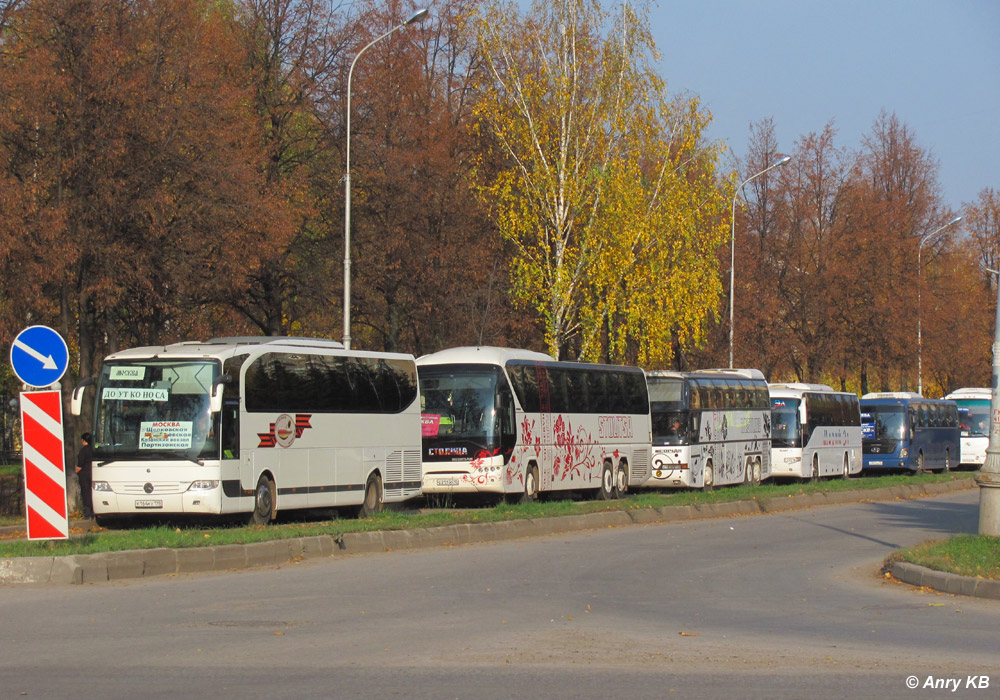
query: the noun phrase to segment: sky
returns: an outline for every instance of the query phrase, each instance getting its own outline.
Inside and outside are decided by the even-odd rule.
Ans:
[[[944,205],[958,212],[964,202],[973,202],[987,186],[1000,191],[1000,0],[662,0],[651,9],[650,20],[656,45],[661,54],[660,72],[670,91],[695,93],[714,116],[706,137],[725,142],[737,158],[746,157],[750,124],[772,118],[781,151],[793,152],[796,140],[813,132],[819,133],[831,119],[837,129],[836,146],[856,152],[882,110],[894,114],[912,131],[915,141],[939,163],[938,177]]]

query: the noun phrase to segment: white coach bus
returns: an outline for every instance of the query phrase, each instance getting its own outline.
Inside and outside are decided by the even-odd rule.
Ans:
[[[452,348],[417,359],[423,419],[423,493],[494,494],[531,502],[542,492],[590,490],[599,498],[614,498],[645,481],[650,471],[650,428],[649,405],[642,370],[638,368],[554,361],[549,355],[522,350],[491,347]]]
[[[651,487],[683,487],[702,488],[741,483],[756,485],[771,475],[770,434],[770,408],[766,382],[762,373],[753,369],[722,369],[687,372],[655,371],[647,372],[653,424],[653,461],[651,477],[645,485]]]
[[[339,342],[306,338],[254,337],[221,339],[130,349],[106,357],[99,376],[78,386],[73,397],[73,414],[79,415],[86,384],[96,383],[93,459],[93,508],[97,518],[144,514],[247,515],[249,521],[264,525],[282,509],[342,507],[367,516],[381,509],[383,503],[403,501],[421,494],[420,420],[415,361],[411,355],[345,350]]]
[[[852,393],[835,391],[828,385],[800,383],[769,384],[772,410],[772,476],[815,480],[821,477],[838,476],[845,478],[860,473],[863,467],[861,418],[858,396]]]
[[[985,461],[986,451],[989,441],[991,390],[987,388],[961,388],[945,396],[945,400],[953,400],[957,405],[961,435],[960,454],[960,465],[965,466],[981,467]]]

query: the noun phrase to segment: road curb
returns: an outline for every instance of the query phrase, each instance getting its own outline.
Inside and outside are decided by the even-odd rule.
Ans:
[[[410,530],[362,532],[292,538],[242,545],[222,545],[196,548],[135,550],[78,555],[0,559],[0,583],[34,583],[67,584],[100,583],[123,579],[280,565],[306,559],[462,545],[558,534],[582,530],[783,512],[789,510],[846,503],[908,499],[937,495],[971,488],[976,485],[972,478],[932,484],[815,494],[797,494],[786,497],[718,503],[602,511],[588,514],[484,523],[468,523]],[[1000,582],[972,579],[980,584],[972,590],[984,590],[982,597],[1000,597]],[[913,585],[933,586],[937,578],[921,574],[921,582]],[[986,595],[986,591],[996,591],[996,596]]]
[[[938,571],[908,562],[894,562],[889,572],[895,579],[914,586],[931,588],[944,593],[1000,600],[1000,581],[975,578],[944,572]]]

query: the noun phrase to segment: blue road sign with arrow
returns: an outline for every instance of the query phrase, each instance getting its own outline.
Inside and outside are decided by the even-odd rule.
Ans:
[[[59,381],[67,369],[69,357],[68,348],[63,338],[54,330],[45,326],[31,326],[21,331],[13,341],[10,352],[10,361],[16,375],[23,383],[33,387],[47,387]]]

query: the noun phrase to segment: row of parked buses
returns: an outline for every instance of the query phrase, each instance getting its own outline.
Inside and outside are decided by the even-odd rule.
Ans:
[[[490,347],[456,348],[414,359],[411,355],[347,350],[338,342],[318,339],[257,337],[220,339],[127,350],[106,357],[99,375],[76,387],[71,410],[79,416],[88,385],[94,384],[93,507],[98,518],[142,514],[243,515],[256,524],[270,522],[280,510],[319,508],[351,509],[363,516],[424,493],[485,494],[531,502],[541,493],[582,492],[607,500],[639,487],[710,487],[731,484],[758,484],[769,477],[848,477],[865,469],[947,470],[959,461],[983,460],[977,446],[959,447],[960,420],[982,416],[980,401],[978,393],[938,402],[910,394],[856,395],[813,384],[768,384],[759,370],[644,371],[633,367],[561,362],[537,352]]]

